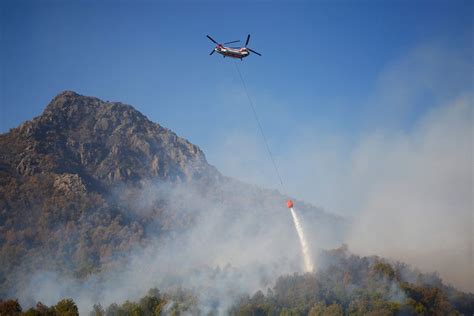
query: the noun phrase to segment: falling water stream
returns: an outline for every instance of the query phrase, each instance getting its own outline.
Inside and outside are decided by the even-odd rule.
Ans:
[[[303,228],[300,223],[299,219],[295,212],[293,208],[290,208],[295,227],[297,231],[299,238],[302,250],[304,262],[305,272],[312,272],[314,268],[310,253],[310,252],[304,233]]]

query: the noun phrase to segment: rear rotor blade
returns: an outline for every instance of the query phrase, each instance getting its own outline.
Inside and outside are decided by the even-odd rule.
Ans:
[[[214,48],[209,55],[211,55],[215,52]]]
[[[248,44],[250,39],[250,34],[248,34],[245,45],[245,48]]]
[[[260,56],[263,56],[261,54],[249,48],[246,49],[250,51],[251,51],[251,52],[256,54]]]
[[[213,42],[218,45],[220,44],[217,42],[212,38],[208,35],[205,36],[208,38]]]
[[[240,40],[234,40],[236,41],[232,41],[223,43],[224,44],[228,44],[240,42]]]

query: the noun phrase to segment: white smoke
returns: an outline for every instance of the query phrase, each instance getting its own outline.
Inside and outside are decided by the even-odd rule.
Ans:
[[[231,181],[220,185],[218,192],[225,192],[226,200],[221,200],[203,195],[200,185],[184,184],[174,185],[167,183],[147,184],[136,199],[137,212],[141,213],[159,201],[159,197],[166,197],[166,212],[159,220],[177,220],[193,218],[191,228],[178,232],[167,232],[163,239],[152,240],[129,256],[125,265],[113,267],[108,271],[81,282],[49,271],[40,271],[31,279],[31,283],[21,289],[17,294],[23,306],[30,306],[40,301],[50,306],[65,297],[72,297],[78,305],[81,313],[88,313],[96,302],[103,306],[137,299],[145,295],[148,289],[156,287],[163,292],[181,287],[194,291],[198,294],[199,308],[205,313],[212,311],[222,314],[242,295],[250,295],[258,290],[267,291],[279,275],[313,270],[309,246],[303,235],[306,267],[303,271],[298,235],[302,233],[301,222],[297,224],[298,234],[296,233],[282,197],[275,192],[263,190]],[[325,222],[326,230],[337,231],[336,225]],[[131,196],[124,193],[126,186],[117,191],[118,196]],[[323,224],[309,219],[313,228]],[[318,221],[328,215],[319,214]]]
[[[351,250],[359,254],[387,256],[410,264],[426,272],[438,271],[443,280],[463,290],[474,291],[473,218],[473,147],[473,127],[472,60],[470,52],[431,44],[415,47],[381,69],[372,89],[363,100],[350,105],[360,109],[360,124],[347,135],[347,127],[342,128],[347,117],[334,118],[331,122],[314,120],[313,124],[303,124],[304,119],[291,112],[280,115],[298,121],[298,124],[284,124],[290,143],[276,138],[274,148],[284,149],[276,158],[286,186],[291,195],[324,207],[328,210],[354,219],[355,226],[347,241]],[[213,158],[221,172],[261,185],[271,186],[276,184],[263,144],[259,146],[258,134],[241,129],[228,136],[215,146]],[[272,110],[270,122],[283,120]],[[290,153],[305,152],[296,158]],[[293,103],[282,108],[294,109]],[[244,153],[240,148],[248,149]]]
[[[350,247],[357,253],[387,256],[410,263],[424,271],[438,271],[444,280],[454,284],[462,290],[474,291],[473,238],[473,164],[472,152],[473,148],[472,119],[473,110],[470,97],[465,97],[445,106],[435,108],[419,122],[411,133],[403,135],[376,134],[365,140],[354,154],[354,175],[366,186],[365,201],[357,218],[348,242]]]

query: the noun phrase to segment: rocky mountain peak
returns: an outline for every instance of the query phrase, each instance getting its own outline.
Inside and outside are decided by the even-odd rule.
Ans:
[[[47,106],[42,115],[21,125],[9,133],[0,136],[1,147],[0,152],[5,163],[2,170],[19,175],[30,175],[35,173],[48,172],[77,174],[101,184],[106,185],[119,181],[138,181],[155,178],[164,180],[185,181],[211,174],[217,175],[215,169],[207,164],[204,154],[198,147],[179,137],[172,131],[152,122],[145,116],[131,106],[116,102],[106,102],[94,97],[83,96],[71,91],[65,91],[56,96]]]
[[[161,129],[160,125],[150,121],[142,114],[131,106],[118,102],[106,102],[94,97],[83,96],[71,91],[64,91],[56,96],[47,106],[39,119],[40,122],[47,125],[48,123],[65,124],[65,128],[75,129],[85,124],[93,128],[97,128],[101,130],[107,130],[110,124],[112,128],[125,124],[137,126],[143,124],[152,125],[157,129]]]

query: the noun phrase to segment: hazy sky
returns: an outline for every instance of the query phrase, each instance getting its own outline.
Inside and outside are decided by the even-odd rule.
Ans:
[[[253,34],[249,46],[263,54],[237,62],[245,78],[271,146],[291,194],[338,211],[355,202],[334,197],[345,176],[341,166],[333,164],[350,155],[365,138],[382,129],[391,133],[410,133],[417,121],[433,108],[452,101],[461,95],[472,91],[472,73],[473,1],[463,1],[174,1],[2,1],[0,5],[0,68],[0,131],[4,132],[39,114],[54,96],[64,90],[73,90],[81,94],[131,104],[151,119],[173,130],[202,148],[210,162],[226,174],[263,185],[277,187],[278,183],[262,145],[262,141],[231,59],[216,54],[208,56],[214,45],[204,35],[209,34],[219,41],[244,40],[248,33]],[[307,163],[316,165],[314,173],[307,173]],[[317,153],[311,161],[307,162],[308,153]],[[331,178],[333,183],[325,185]]]

